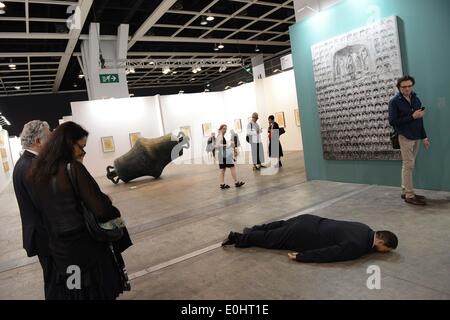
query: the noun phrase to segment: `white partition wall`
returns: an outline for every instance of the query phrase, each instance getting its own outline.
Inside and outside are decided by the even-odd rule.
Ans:
[[[13,162],[10,149],[9,138],[8,132],[0,127],[0,184],[0,193],[8,185],[12,178],[13,168]]]
[[[87,153],[84,162],[89,171],[95,176],[101,176],[106,174],[106,167],[113,164],[114,159],[128,152],[131,148],[129,133],[140,132],[143,137],[150,138],[154,138],[163,135],[163,131],[156,100],[158,96],[153,97],[144,97],[134,98],[112,99],[77,102],[71,102],[73,121],[81,125],[90,133],[87,145],[85,149]],[[101,137],[113,137],[114,145],[114,152],[103,152]]]

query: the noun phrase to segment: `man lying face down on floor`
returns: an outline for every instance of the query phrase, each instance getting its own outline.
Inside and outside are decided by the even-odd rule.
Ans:
[[[340,221],[324,218],[317,216],[305,214],[287,220],[277,221],[244,229],[243,233],[231,232],[221,245],[225,246],[234,244],[237,248],[242,248],[254,246],[271,249],[280,249],[296,251],[288,253],[288,257],[299,262],[330,262],[350,260],[358,258],[365,254],[372,252],[388,252],[397,247],[398,240],[395,234],[389,231],[374,231],[368,226],[359,222]]]

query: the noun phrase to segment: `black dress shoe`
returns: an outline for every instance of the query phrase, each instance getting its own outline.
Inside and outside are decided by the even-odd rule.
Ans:
[[[420,199],[416,196],[412,198],[406,198],[405,201],[407,203],[415,205],[426,205],[426,202],[425,201]]]
[[[236,240],[236,236],[235,232],[233,232],[231,231],[226,239],[224,239],[223,243],[222,241],[222,246],[232,245],[235,244]]]
[[[426,198],[425,196],[419,195],[415,195],[416,198],[420,200],[425,200]],[[406,199],[406,195],[404,194],[402,194],[401,197],[402,199]]]

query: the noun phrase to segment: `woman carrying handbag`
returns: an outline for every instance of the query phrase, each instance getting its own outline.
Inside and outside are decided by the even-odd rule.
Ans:
[[[113,300],[130,287],[121,253],[133,244],[121,219],[119,210],[113,206],[109,197],[101,191],[98,185],[82,163],[85,153],[84,149],[87,142],[88,132],[74,122],[67,122],[57,127],[33,164],[30,174],[33,201],[42,213],[49,236],[51,253],[55,262],[52,291],[48,298],[62,300]],[[120,228],[120,234],[112,238],[100,238],[94,232],[87,219],[87,212],[101,226],[110,225],[110,228]]]

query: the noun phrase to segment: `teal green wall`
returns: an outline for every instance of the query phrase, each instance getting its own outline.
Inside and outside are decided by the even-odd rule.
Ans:
[[[400,39],[404,72],[416,77],[415,89],[427,110],[424,121],[428,136],[431,142],[431,148],[426,152],[422,145],[417,159],[414,179],[416,188],[450,191],[450,0],[344,0],[315,16],[292,26],[290,32],[299,107],[302,121],[302,133],[307,179],[328,180],[346,182],[400,186],[401,161],[324,161],[320,131],[320,124],[315,93],[311,52],[309,47],[316,43],[366,25],[371,13],[369,8],[379,7],[380,17],[398,16]]]

